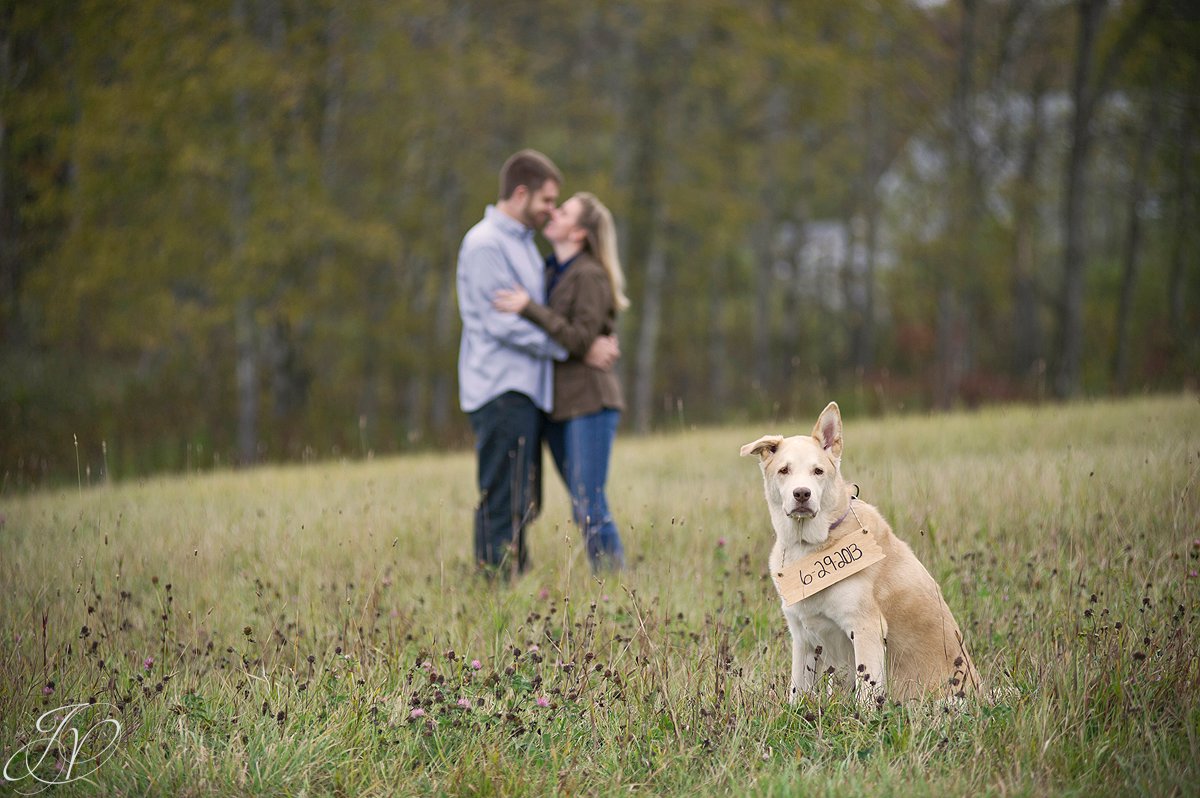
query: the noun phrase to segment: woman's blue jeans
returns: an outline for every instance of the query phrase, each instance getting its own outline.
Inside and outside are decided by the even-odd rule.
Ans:
[[[545,437],[556,466],[570,494],[574,519],[583,535],[589,559],[594,570],[623,568],[625,555],[618,531],[608,506],[605,490],[611,453],[621,412],[613,409],[605,409],[596,413],[559,422],[548,422]]]

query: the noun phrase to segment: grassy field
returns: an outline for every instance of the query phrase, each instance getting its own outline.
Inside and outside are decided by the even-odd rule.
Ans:
[[[756,463],[738,456],[738,446],[768,432],[808,432],[816,415],[802,421],[619,438],[609,493],[632,564],[623,575],[592,579],[556,476],[546,482],[546,510],[531,532],[532,571],[509,588],[486,584],[469,567],[474,463],[470,452],[185,476],[4,499],[0,504],[0,749],[9,766],[0,793],[32,792],[47,781],[92,774],[53,789],[55,795],[527,795],[544,794],[761,795],[1197,795],[1200,783],[1200,406],[1195,395],[1055,407],[998,409],[974,414],[870,420],[847,417],[844,472],[887,517],[939,581],[994,698],[949,708],[932,701],[860,710],[842,694],[786,705],[789,642],[765,564],[772,540]],[[48,710],[94,700],[67,724],[87,735],[74,762],[68,729],[55,736]],[[110,758],[84,761],[108,744]]]

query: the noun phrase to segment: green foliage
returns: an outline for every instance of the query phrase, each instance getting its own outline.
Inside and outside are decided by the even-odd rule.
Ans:
[[[1038,396],[1055,357],[1067,110],[1060,103],[1074,56],[1075,10],[1064,4],[980,4],[720,2],[482,4],[425,0],[375,3],[139,0],[126,3],[0,3],[0,354],[6,367],[0,423],[0,467],[9,486],[63,482],[74,472],[70,433],[93,449],[106,440],[122,457],[109,465],[121,475],[178,467],[202,446],[210,460],[283,460],[464,442],[468,425],[454,407],[457,336],[453,273],[460,238],[495,195],[498,165],[519,146],[541,147],[564,168],[568,192],[592,189],[610,205],[618,221],[633,307],[621,323],[626,388],[637,427],[795,409],[839,390],[874,410]],[[1130,154],[1154,102],[1163,108],[1148,160],[1139,279],[1133,286],[1131,387],[1177,388],[1197,372],[1195,233],[1196,26],[1185,8],[1163,2],[1116,72],[1096,126],[1094,180],[1086,314],[1085,388],[1095,394],[1108,390],[1121,271]],[[815,222],[837,231],[843,251],[820,265],[803,254]],[[1116,47],[1140,3],[1105,16],[1099,55]],[[1015,365],[1019,326],[1036,326],[1040,348]],[[1013,287],[1021,269],[1032,283],[1024,301]],[[257,448],[239,450],[239,423]]]

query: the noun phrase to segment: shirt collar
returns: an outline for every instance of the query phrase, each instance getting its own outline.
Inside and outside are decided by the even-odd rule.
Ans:
[[[547,268],[552,269],[557,273],[562,273],[582,254],[582,250],[560,264],[557,259],[556,255],[553,251],[547,256],[545,261]]]
[[[493,205],[488,205],[485,211],[485,217],[503,232],[520,238],[531,239],[534,235],[535,231],[516,220]]]

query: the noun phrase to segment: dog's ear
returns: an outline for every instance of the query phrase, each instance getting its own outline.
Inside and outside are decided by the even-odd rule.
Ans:
[[[757,455],[764,461],[776,452],[779,446],[784,439],[781,435],[766,435],[751,443],[746,444],[741,447],[740,453],[742,457],[753,455]]]
[[[843,427],[839,408],[836,402],[830,402],[822,412],[813,429],[812,435],[823,449],[828,450],[835,461],[840,463],[843,447]]]

